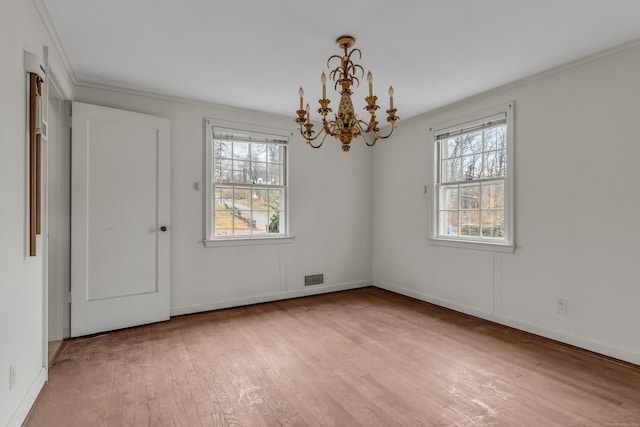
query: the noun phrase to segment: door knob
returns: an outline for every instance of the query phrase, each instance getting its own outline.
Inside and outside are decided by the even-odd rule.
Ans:
[[[161,226],[160,229],[160,231],[165,232],[166,232],[168,228],[165,226]]]

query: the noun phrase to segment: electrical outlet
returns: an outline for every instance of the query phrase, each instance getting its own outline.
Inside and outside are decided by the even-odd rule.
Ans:
[[[10,369],[9,376],[9,390],[11,390],[14,388],[16,381],[16,362],[15,360],[11,362],[9,369]]]
[[[565,299],[557,299],[556,312],[559,314],[566,315],[567,313],[567,300]]]

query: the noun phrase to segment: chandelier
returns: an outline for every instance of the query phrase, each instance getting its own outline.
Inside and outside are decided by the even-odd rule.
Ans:
[[[333,120],[327,120],[327,116],[332,110],[329,106],[330,100],[326,98],[326,82],[327,78],[324,71],[321,76],[322,90],[322,97],[319,101],[320,107],[318,111],[322,116],[322,129],[317,133],[313,129],[314,125],[310,122],[310,107],[308,102],[304,108],[304,92],[301,86],[299,90],[300,102],[300,109],[296,111],[298,116],[295,120],[300,126],[299,130],[301,134],[313,148],[320,148],[328,135],[340,140],[342,144],[343,151],[349,151],[352,139],[361,137],[367,146],[372,146],[380,139],[385,139],[393,134],[395,123],[399,118],[395,114],[397,110],[393,107],[393,88],[389,87],[390,107],[387,111],[387,121],[392,125],[388,135],[380,135],[379,123],[376,118],[376,110],[380,108],[376,103],[378,97],[373,95],[372,72],[368,72],[367,77],[369,94],[365,99],[367,104],[364,108],[371,115],[368,123],[358,118],[354,111],[353,103],[351,99],[353,85],[359,86],[360,80],[364,75],[364,68],[353,61],[357,55],[360,60],[363,54],[356,48],[349,50],[355,43],[355,37],[345,35],[340,37],[336,41],[337,45],[344,50],[344,56],[332,55],[327,62],[327,66],[331,71],[332,63],[340,62],[328,75],[335,82],[334,90],[341,88],[340,93],[341,97],[338,111]],[[323,136],[319,143],[314,143],[322,134]]]

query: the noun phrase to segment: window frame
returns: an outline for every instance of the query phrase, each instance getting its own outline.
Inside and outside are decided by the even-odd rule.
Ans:
[[[280,129],[268,128],[252,125],[209,118],[205,118],[204,122],[205,140],[204,179],[204,246],[209,247],[290,243],[294,239],[291,235],[290,212],[289,149],[289,138],[286,131]],[[285,148],[284,152],[283,173],[283,184],[278,186],[284,193],[284,205],[280,208],[284,213],[284,231],[278,234],[246,235],[215,236],[215,223],[214,192],[216,186],[213,181],[214,177],[214,129],[223,129],[231,132],[235,131],[243,135],[257,135],[287,141],[282,143]],[[251,187],[257,184],[237,183],[229,183],[228,186]],[[272,188],[265,184],[265,188],[272,189]]]
[[[432,216],[428,239],[433,245],[511,253],[515,251],[514,202],[514,118],[515,101],[508,103],[462,115],[440,123],[430,128],[433,158],[433,177],[432,194],[430,198]],[[440,180],[441,156],[440,158],[438,136],[450,132],[457,131],[482,124],[501,114],[505,114],[506,134],[506,157],[507,161],[505,177],[498,180],[504,180],[504,219],[505,223],[504,234],[504,240],[485,239],[473,237],[440,235]],[[481,177],[467,181],[479,185],[483,182],[492,181],[496,179]],[[488,151],[483,149],[483,154]]]

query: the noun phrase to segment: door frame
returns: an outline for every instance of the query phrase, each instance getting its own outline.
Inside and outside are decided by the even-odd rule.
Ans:
[[[70,148],[69,144],[70,138],[69,118],[70,114],[70,103],[64,100],[59,90],[53,84],[49,96],[49,110],[53,103],[59,103],[59,117],[56,117],[57,121],[53,122],[51,111],[47,111],[51,122],[47,142],[47,166],[46,198],[45,203],[47,207],[46,224],[46,237],[45,244],[47,257],[45,267],[47,275],[48,305],[48,341],[58,341],[69,337],[69,323],[70,311],[68,305],[68,296],[70,289],[69,271],[70,267],[70,254],[67,248],[56,246],[60,241],[51,242],[52,236],[61,239],[66,239],[68,246],[70,242]],[[55,182],[68,184],[66,188],[59,186],[55,195],[63,204],[59,205],[57,200],[52,200]],[[60,276],[61,270],[66,268],[67,277]],[[52,257],[58,249],[63,249],[52,261]],[[58,273],[57,277],[52,277],[52,273]],[[51,223],[52,217],[58,222]],[[50,243],[54,243],[52,251]]]
[[[49,261],[48,241],[49,225],[49,204],[48,195],[49,189],[48,170],[50,163],[48,145],[51,132],[59,129],[63,130],[62,137],[70,137],[70,122],[68,117],[69,109],[67,105],[73,98],[70,86],[62,83],[58,76],[66,74],[48,63],[48,47],[43,45],[43,50],[47,72],[44,85],[46,98],[43,99],[43,108],[46,104],[42,117],[47,122],[47,137],[43,146],[43,169],[42,173],[43,181],[42,226],[43,230],[42,249],[42,272],[43,276],[42,285],[42,364],[48,379],[48,369],[49,361],[48,357],[49,327],[49,321],[48,317],[50,300],[49,299],[49,273],[48,269]],[[49,95],[52,93],[65,104],[63,108],[63,113],[57,122],[48,121]],[[63,301],[67,300],[63,298],[62,307],[58,307],[61,314],[66,310],[68,319],[70,314],[70,306]],[[70,170],[60,172],[70,174]],[[68,337],[63,332],[63,339]]]

